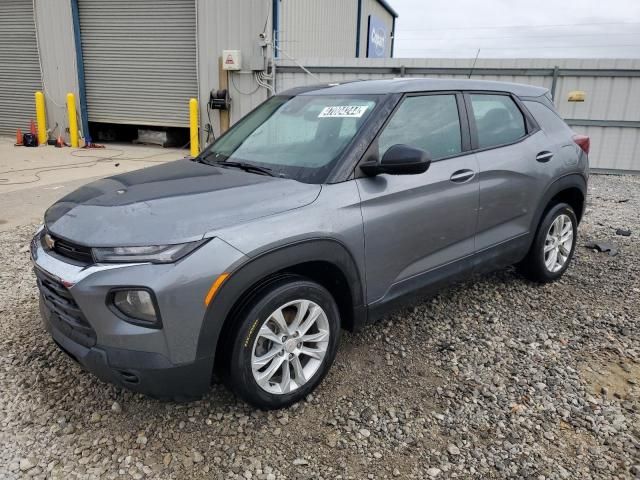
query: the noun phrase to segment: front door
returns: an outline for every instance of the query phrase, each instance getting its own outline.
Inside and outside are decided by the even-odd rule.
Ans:
[[[391,145],[404,144],[423,149],[429,153],[433,161],[428,171],[422,174],[395,176],[386,174],[356,179],[361,199],[361,206],[364,223],[367,291],[367,303],[371,304],[379,300],[389,300],[407,290],[428,285],[430,278],[437,278],[444,267],[473,253],[479,194],[477,156],[464,153],[467,142],[466,121],[461,122],[461,114],[464,110],[462,96],[454,93],[439,93],[406,96],[381,133],[373,147],[378,149],[379,159]]]

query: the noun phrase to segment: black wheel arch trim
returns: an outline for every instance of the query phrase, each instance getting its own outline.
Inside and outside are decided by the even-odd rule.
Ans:
[[[206,310],[198,339],[196,359],[210,358],[212,363],[215,357],[219,338],[228,317],[239,300],[258,282],[286,269],[310,262],[329,262],[342,271],[349,285],[352,300],[354,330],[366,322],[366,311],[363,305],[365,296],[363,283],[356,263],[352,255],[345,245],[337,240],[325,238],[313,238],[299,241],[274,248],[248,260],[237,266],[223,284]]]
[[[530,248],[543,216],[551,200],[562,191],[573,188],[579,189],[582,194],[584,200],[582,212],[575,212],[577,217],[581,218],[586,205],[587,189],[587,179],[582,174],[576,173],[570,173],[558,179],[549,185],[542,196],[532,219],[530,230],[530,239],[529,246]]]

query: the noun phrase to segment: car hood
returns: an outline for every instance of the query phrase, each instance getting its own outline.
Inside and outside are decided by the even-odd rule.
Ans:
[[[208,234],[213,235],[217,229],[298,208],[313,202],[319,195],[321,186],[246,172],[242,170],[212,166],[185,159],[107,178],[90,183],[66,196],[49,208],[45,214],[45,226],[55,235],[88,246],[130,246],[180,243],[199,239]]]

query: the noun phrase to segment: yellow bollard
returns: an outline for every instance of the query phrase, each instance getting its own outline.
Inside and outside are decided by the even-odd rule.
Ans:
[[[196,157],[200,153],[199,149],[198,114],[198,101],[193,98],[189,100],[190,120],[190,153],[192,157]]]
[[[79,139],[77,118],[76,109],[75,97],[73,93],[67,93],[67,103],[69,126],[69,131],[71,147],[78,148],[79,144]]]
[[[35,94],[36,118],[37,124],[37,128],[38,144],[42,145],[47,143],[47,131],[46,124],[45,103],[44,94],[40,91],[36,91]]]

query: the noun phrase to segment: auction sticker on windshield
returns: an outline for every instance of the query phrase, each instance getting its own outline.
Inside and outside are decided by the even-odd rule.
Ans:
[[[368,108],[368,105],[362,106],[328,106],[323,109],[318,116],[318,118],[358,118],[362,117]]]

